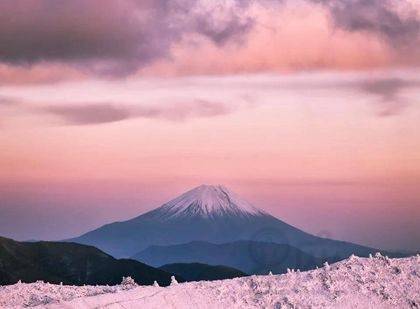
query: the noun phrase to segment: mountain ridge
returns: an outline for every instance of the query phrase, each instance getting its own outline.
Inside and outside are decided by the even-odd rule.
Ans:
[[[8,238],[0,237],[0,285],[16,283],[19,279],[25,282],[33,282],[41,280],[53,283],[61,283],[74,285],[93,284],[119,284],[123,277],[131,276],[137,283],[151,285],[156,280],[161,285],[168,285],[172,274],[137,261],[130,259],[117,259],[94,247],[75,243],[42,241],[38,242],[19,242]],[[180,276],[179,280],[183,280]]]
[[[321,266],[327,259],[316,258],[300,250],[289,245],[264,242],[242,240],[229,243],[216,244],[200,241],[195,241],[185,244],[166,246],[151,246],[135,255],[132,258],[152,266],[160,268],[164,265],[168,264],[189,263],[200,263],[213,266],[222,265],[234,268],[248,274],[267,274],[271,271],[276,274],[285,273],[288,268],[306,270]],[[332,258],[328,262],[335,262]]]

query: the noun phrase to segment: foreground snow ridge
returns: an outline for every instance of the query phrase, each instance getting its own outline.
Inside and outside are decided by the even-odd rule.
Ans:
[[[15,307],[40,306],[44,308],[170,308],[420,308],[420,256],[401,259],[389,259],[378,254],[372,258],[351,257],[346,260],[314,270],[305,272],[291,271],[283,275],[261,276],[252,276],[228,280],[205,282],[207,281],[175,284],[168,287],[148,286],[136,286],[126,279],[130,284],[111,287],[99,287],[89,286],[79,287],[54,285],[45,283],[19,284],[0,287],[0,307]]]

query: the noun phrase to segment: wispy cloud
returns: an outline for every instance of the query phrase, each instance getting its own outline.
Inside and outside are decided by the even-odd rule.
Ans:
[[[63,119],[66,123],[74,125],[79,125],[96,124],[114,122],[119,121],[130,118],[132,116],[129,109],[108,104],[96,104],[92,105],[77,105],[55,106],[51,106],[43,108],[42,109],[43,112],[49,113],[59,117]]]
[[[361,74],[357,76],[350,76],[345,77],[336,76],[336,79],[324,79],[320,78],[318,79],[298,80],[294,81],[284,86],[295,90],[310,89],[328,89],[355,90],[369,96],[373,100],[368,100],[377,107],[377,116],[382,117],[396,116],[402,113],[412,103],[416,103],[404,96],[403,91],[411,89],[418,89],[420,92],[420,80],[411,76],[405,78],[390,72],[387,74]]]
[[[4,96],[0,95],[0,107],[3,106],[14,106],[20,103],[21,102],[20,100],[13,97]]]
[[[379,108],[378,116],[384,117],[397,115],[404,111],[409,104],[408,100],[400,95],[401,91],[409,87],[420,87],[420,82],[416,82],[395,78],[391,78],[387,79],[383,79],[367,81],[366,83],[362,84],[360,88],[367,93],[378,96],[379,98],[378,104]]]
[[[263,105],[273,104],[280,101],[309,102],[313,91],[321,91],[325,98],[325,104],[333,104],[337,100],[347,104],[369,104],[369,109],[373,109],[376,116],[383,117],[398,116],[419,99],[417,90],[420,90],[420,80],[414,72],[387,71],[375,73],[369,72],[352,74],[331,72],[305,73],[285,75],[281,74],[271,74],[216,77],[157,79],[143,79],[120,82],[115,81],[101,83],[93,82],[82,85],[76,84],[57,85],[52,92],[49,86],[34,92],[33,87],[3,87],[3,97],[0,97],[0,105],[13,108],[13,117],[26,113],[53,116],[68,125],[90,125],[115,122],[131,119],[150,119],[177,122],[181,122],[199,118],[209,118],[244,111],[249,108],[258,108]],[[71,97],[74,93],[78,93],[78,100],[64,101],[60,97]],[[98,95],[89,93],[89,89],[95,89]],[[345,99],[348,95],[353,95],[352,101]],[[222,84],[224,91],[219,91]],[[343,94],[343,101],[339,98]]]
[[[115,122],[135,118],[160,119],[171,121],[184,121],[189,119],[211,117],[232,113],[232,109],[222,103],[206,101],[197,99],[190,102],[176,103],[150,107],[146,107],[129,105],[104,103],[86,104],[69,104],[61,106],[57,105],[38,108],[36,111],[54,115],[64,120],[66,124],[73,125],[90,125]]]

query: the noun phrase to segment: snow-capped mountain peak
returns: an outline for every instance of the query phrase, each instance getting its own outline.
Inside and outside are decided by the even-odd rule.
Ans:
[[[251,216],[264,215],[265,212],[255,207],[241,198],[236,194],[225,187],[221,185],[202,185],[185,193],[163,205],[163,206],[155,210],[166,218],[171,218],[189,216],[211,217],[230,216]]]

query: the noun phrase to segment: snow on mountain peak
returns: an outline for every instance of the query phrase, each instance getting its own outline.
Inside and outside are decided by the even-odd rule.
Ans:
[[[238,195],[221,185],[202,185],[185,193],[163,205],[163,206],[157,209],[164,213],[165,217],[194,216],[208,217],[225,216],[250,216],[263,215],[266,213],[239,197]]]

